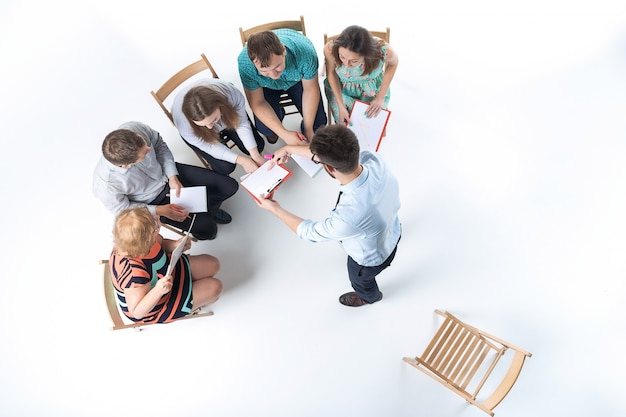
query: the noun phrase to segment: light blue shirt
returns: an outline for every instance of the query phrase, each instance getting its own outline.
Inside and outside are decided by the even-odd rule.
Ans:
[[[112,214],[116,215],[123,209],[139,206],[146,206],[152,214],[156,215],[156,206],[147,204],[153,201],[165,187],[169,177],[178,173],[172,153],[158,132],[141,122],[129,122],[120,126],[119,129],[127,129],[138,133],[146,142],[151,149],[142,161],[127,168],[123,168],[113,164],[101,156],[93,174],[93,193]]]
[[[304,220],[297,228],[297,234],[301,239],[313,242],[330,241],[328,240],[340,241],[345,251],[354,261],[363,266],[378,266],[387,259],[397,244],[401,234],[401,226],[398,215],[400,205],[398,181],[385,164],[380,154],[362,150],[360,158],[363,170],[359,176],[349,183],[340,187],[341,196],[338,203],[327,218],[321,221]]]

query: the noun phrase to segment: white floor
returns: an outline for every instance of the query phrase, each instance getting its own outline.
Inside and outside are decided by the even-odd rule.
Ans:
[[[417,2],[409,9],[405,2],[362,2],[343,11],[330,0],[297,7],[296,2],[259,6],[207,2],[25,1],[0,2],[1,107],[3,202],[3,285],[0,294],[0,416],[232,416],[305,417],[322,416],[467,417],[485,414],[401,361],[402,356],[419,354],[439,322],[432,310],[445,309],[534,353],[516,385],[496,411],[499,416],[622,416],[626,411],[620,392],[626,365],[623,354],[626,230],[626,6],[603,2],[517,2],[519,6],[503,6],[497,1]],[[142,120],[161,132],[180,162],[196,162],[149,94],[180,67],[206,53],[221,77],[240,85],[235,64],[240,47],[238,29],[271,20],[296,18],[303,13],[309,35],[321,52],[323,35],[356,23],[376,30],[391,26],[391,42],[400,55],[400,66],[392,85],[391,120],[381,151],[401,180],[403,237],[395,264],[379,278],[384,301],[356,310],[339,305],[336,298],[349,289],[343,252],[337,244],[305,244],[241,190],[224,205],[236,220],[220,229],[217,240],[195,244],[191,253],[209,252],[221,258],[225,294],[213,307],[214,316],[134,331],[111,331],[103,299],[99,259],[109,256],[111,217],[91,194],[91,177],[104,135],[126,120]],[[321,219],[335,203],[337,185],[323,173],[311,180],[294,166],[294,176],[276,195],[282,205],[302,216]]]

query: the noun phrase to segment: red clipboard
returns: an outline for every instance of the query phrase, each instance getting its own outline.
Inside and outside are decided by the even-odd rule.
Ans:
[[[268,160],[267,162],[253,172],[241,178],[240,185],[258,202],[260,202],[260,198],[266,198],[274,192],[292,175],[292,171],[281,164],[274,164],[271,169],[268,169],[272,162]]]
[[[391,111],[383,108],[375,118],[370,118],[366,117],[365,112],[370,104],[360,100],[355,100],[350,116],[351,123],[348,127],[355,133],[359,142],[361,150],[368,150],[377,152],[380,146],[391,112]]]

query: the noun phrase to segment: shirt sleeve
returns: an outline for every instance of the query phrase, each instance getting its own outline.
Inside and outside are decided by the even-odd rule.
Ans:
[[[178,173],[173,155],[171,151],[161,136],[158,132],[150,128],[151,132],[151,139],[153,149],[155,153],[157,159],[161,165],[165,174],[168,178],[172,176],[177,176]]]
[[[339,241],[344,239],[348,239],[365,236],[364,232],[356,227],[343,221],[336,216],[333,215],[321,221],[314,221],[307,219],[299,224],[296,233],[300,239],[311,242],[334,241]]]
[[[156,206],[139,202],[131,201],[126,194],[116,189],[106,178],[102,178],[100,174],[96,172],[93,181],[93,192],[96,198],[98,198],[109,212],[116,215],[124,209],[138,207],[146,207],[152,215],[156,215]]]
[[[247,50],[245,46],[238,57],[238,70],[241,82],[244,88],[248,90],[256,90],[261,86],[256,76],[256,68],[247,55]]]

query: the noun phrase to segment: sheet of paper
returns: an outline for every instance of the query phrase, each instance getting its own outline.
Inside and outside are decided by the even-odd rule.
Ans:
[[[207,201],[206,186],[195,186],[193,187],[183,187],[179,197],[176,197],[174,190],[170,190],[170,203],[185,207],[190,213],[198,213],[207,211]]]
[[[166,274],[166,275],[170,275],[172,273],[173,269],[178,262],[184,250],[186,243],[190,238],[189,235],[195,221],[196,217],[194,213],[189,229],[185,234],[181,241],[174,250],[171,255],[170,260]]]
[[[385,109],[381,110],[377,116],[373,118],[368,118],[365,114],[369,104],[356,99],[350,116],[351,124],[349,127],[355,134],[359,140],[361,150],[369,150],[373,152],[378,151],[383,134],[390,115],[390,111]]]
[[[289,156],[312,178],[323,168],[321,164],[316,164],[308,158],[302,157],[298,155],[293,155]]]
[[[272,162],[268,160],[265,164],[260,167],[250,174],[242,177],[241,184],[255,199],[264,198],[279,186],[291,175],[291,171],[282,165],[275,164],[269,171],[268,168]]]

